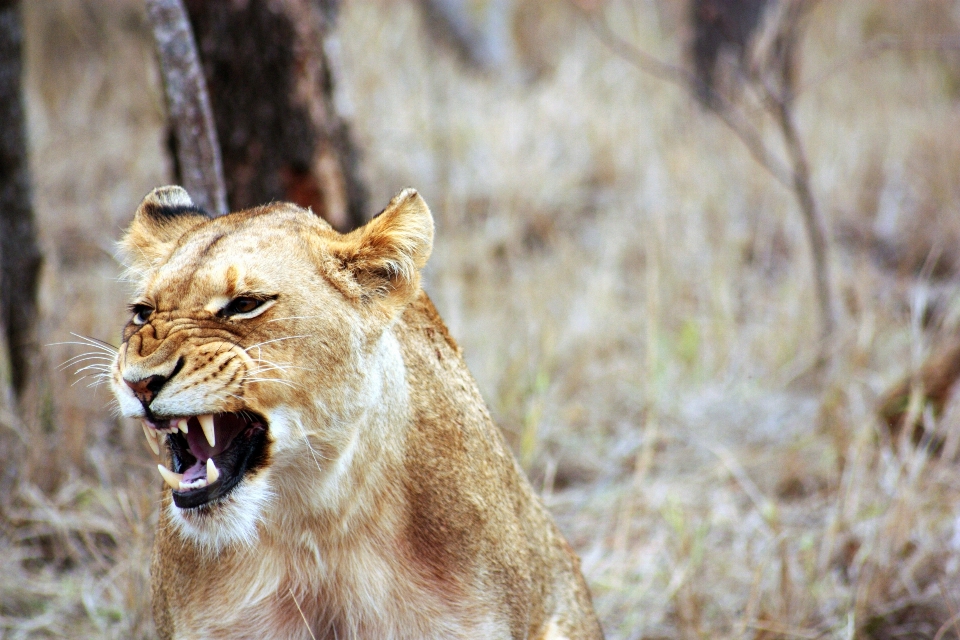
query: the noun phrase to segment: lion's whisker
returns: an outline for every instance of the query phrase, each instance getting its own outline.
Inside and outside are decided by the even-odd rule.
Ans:
[[[93,381],[87,385],[87,388],[95,388],[93,389],[99,388],[103,383],[104,385],[104,380],[105,376],[101,374],[93,377]]]
[[[111,370],[108,366],[100,364],[90,364],[78,369],[74,373],[74,375],[78,375],[83,372],[90,370],[95,371],[99,371],[105,374],[109,374]]]
[[[256,383],[273,383],[282,384],[296,389],[303,388],[299,384],[291,381],[282,379],[264,378],[245,378],[245,382]]]
[[[272,367],[280,369],[305,369],[302,367],[288,363],[278,363],[261,358],[252,360],[258,365],[263,365]]]
[[[295,335],[293,336],[287,336],[273,339],[254,344],[248,347],[244,348],[244,351],[249,351],[250,349],[262,347],[262,346],[273,343],[293,339],[301,339],[314,337],[311,335]]]
[[[266,321],[266,323],[278,322],[279,321],[294,319],[310,319],[324,317],[319,315],[309,315],[305,316],[290,316],[278,318],[274,318]]]
[[[106,378],[110,377],[105,373],[100,373],[96,374],[89,374],[82,376],[73,382],[70,387],[72,387],[89,378],[93,378],[94,382],[88,385],[88,388],[98,386],[103,383]]]
[[[63,362],[57,366],[58,370],[62,370],[74,364],[90,360],[95,360],[104,362],[109,364],[113,362],[113,358],[105,355],[93,352],[89,352],[75,356]]]
[[[318,470],[322,472],[322,468],[317,457],[318,455],[310,442],[305,430],[300,422],[295,422],[300,431],[305,443],[310,451]]]
[[[93,346],[97,346],[117,351],[117,347],[103,340],[80,334],[74,332],[70,332],[71,335]]]
[[[103,345],[93,342],[67,341],[62,341],[60,342],[49,343],[44,346],[53,346],[76,345],[87,347],[93,347],[103,352],[112,356],[115,356],[119,350],[111,345]]]
[[[250,371],[250,375],[259,375],[259,374],[271,371],[284,371],[296,369],[308,371],[311,370],[306,368],[294,366],[265,366],[256,368]]]

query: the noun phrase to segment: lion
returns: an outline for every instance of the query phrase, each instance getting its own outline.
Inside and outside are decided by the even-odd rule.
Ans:
[[[353,232],[341,235],[310,211],[288,203],[275,203],[213,218],[195,205],[184,188],[171,186],[154,189],[141,203],[120,245],[137,292],[110,377],[122,415],[140,420],[164,483],[151,569],[153,615],[160,638],[421,639],[471,638],[602,639],[578,559],[535,494],[494,423],[458,348],[420,284],[420,272],[431,253],[434,230],[431,211],[415,189],[404,189],[376,218]]]

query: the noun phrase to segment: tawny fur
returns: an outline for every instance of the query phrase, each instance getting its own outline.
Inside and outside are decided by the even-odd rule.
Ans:
[[[152,568],[153,613],[160,638],[508,638],[593,639],[602,637],[577,558],[530,487],[490,417],[459,350],[418,281],[432,247],[433,223],[427,206],[413,189],[404,190],[373,222],[350,234],[340,235],[309,212],[288,204],[276,204],[211,219],[189,209],[187,192],[169,186],[146,197],[123,241],[139,302],[156,309],[144,325],[128,324],[113,375],[113,387],[123,413],[137,418],[144,413],[123,381],[170,374],[181,357],[185,364],[150,404],[154,413],[173,417],[250,409],[269,421],[269,465],[248,477],[223,502],[184,512],[172,504],[170,489],[163,490]],[[236,296],[250,292],[277,296],[275,303],[256,317],[240,320],[217,318],[216,311]]]

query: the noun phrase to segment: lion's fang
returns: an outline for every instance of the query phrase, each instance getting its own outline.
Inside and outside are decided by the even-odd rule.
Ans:
[[[219,479],[220,473],[215,464],[212,458],[208,458],[206,465],[206,480],[207,484],[212,484]]]
[[[173,489],[180,490],[183,476],[183,474],[176,473],[168,469],[163,464],[158,464],[158,470],[166,483]]]
[[[141,423],[145,435],[149,446],[155,455],[159,455],[159,446],[158,435],[156,431],[145,423]]]
[[[197,417],[210,448],[215,446],[216,434],[214,423],[214,418],[212,414],[206,414]]]

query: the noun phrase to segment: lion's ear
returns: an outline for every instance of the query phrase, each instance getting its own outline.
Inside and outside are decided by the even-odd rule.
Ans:
[[[425,265],[432,250],[434,233],[433,220],[428,206],[415,189],[407,188],[394,197],[382,212],[365,225],[331,242],[329,248],[338,269],[352,281],[350,288],[363,297],[384,299],[399,305],[405,304],[419,291],[420,271]]]
[[[143,199],[136,212],[133,220],[120,243],[120,247],[127,263],[132,269],[142,271],[156,266],[168,257],[183,234],[202,222],[209,219],[209,215],[194,204],[186,190],[178,186],[166,186],[154,189]]]

